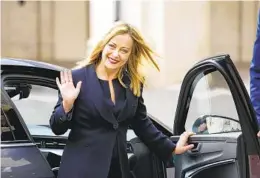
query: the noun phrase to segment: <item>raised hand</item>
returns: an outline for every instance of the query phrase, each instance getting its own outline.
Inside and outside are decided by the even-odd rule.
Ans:
[[[61,94],[63,101],[63,105],[65,112],[69,112],[70,110],[73,106],[74,102],[78,96],[79,94],[82,82],[80,80],[77,84],[76,87],[74,86],[71,71],[69,70],[65,70],[60,72],[60,76],[61,82],[57,76],[56,81],[56,82]]]

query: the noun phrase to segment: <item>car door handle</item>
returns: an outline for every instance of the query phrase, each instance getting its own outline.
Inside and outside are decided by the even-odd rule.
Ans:
[[[194,148],[193,148],[190,150],[188,150],[188,154],[192,155],[196,155],[199,154],[201,149],[202,145],[201,143],[192,143],[194,144]]]

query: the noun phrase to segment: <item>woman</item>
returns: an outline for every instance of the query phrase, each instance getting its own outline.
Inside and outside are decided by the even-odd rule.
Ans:
[[[124,23],[116,23],[114,27],[106,34],[105,38],[97,44],[87,60],[77,69],[72,71],[61,71],[60,81],[57,77],[57,83],[59,90],[59,98],[52,115],[50,119],[50,124],[53,131],[56,135],[63,134],[70,128],[71,130],[62,158],[59,173],[59,178],[102,178],[111,177],[116,178],[121,177],[125,178],[129,177],[128,160],[126,150],[126,135],[127,129],[130,125],[139,138],[153,151],[162,159],[167,160],[174,154],[181,154],[193,147],[193,145],[186,145],[187,139],[193,133],[183,133],[176,145],[158,130],[147,117],[146,113],[146,109],[142,95],[144,78],[138,70],[143,59],[150,61],[157,69],[158,67],[153,59],[153,52],[147,45],[138,31],[133,27]]]

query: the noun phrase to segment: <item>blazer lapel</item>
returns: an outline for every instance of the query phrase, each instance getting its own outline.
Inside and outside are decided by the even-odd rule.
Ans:
[[[125,72],[123,77],[123,81],[127,87],[126,90],[126,99],[124,103],[124,106],[120,112],[118,117],[118,121],[122,121],[132,116],[133,116],[135,107],[137,107],[137,98],[133,93],[130,88],[130,80],[126,72]]]
[[[93,64],[92,63],[89,67],[89,71],[86,77],[89,85],[90,97],[94,104],[96,108],[99,112],[102,117],[109,122],[113,124],[117,122],[115,117],[111,109],[107,106],[105,101],[104,98],[106,97],[102,96],[105,94],[103,92],[99,81],[95,70],[95,65]]]

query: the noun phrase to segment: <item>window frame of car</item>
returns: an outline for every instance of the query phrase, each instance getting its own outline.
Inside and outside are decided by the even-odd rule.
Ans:
[[[241,127],[241,125],[239,121],[238,111],[234,101],[235,101],[234,97],[232,94],[230,87],[227,82],[222,73],[220,73],[220,71],[216,69],[214,72],[213,68],[212,70],[206,71],[201,71],[194,79],[194,81],[191,86],[192,86],[189,97],[189,101],[186,118],[185,124],[184,127],[186,128],[184,129],[189,131],[193,129],[187,127],[187,122],[191,121],[191,116],[194,117],[194,115],[190,115],[190,112],[192,112],[191,108],[194,106],[193,100],[196,100],[195,96],[199,89],[197,88],[201,81],[205,80],[206,77],[211,75],[212,79],[214,77],[216,73],[215,72],[218,72],[217,76],[218,75],[220,75],[222,80],[221,82],[225,82],[225,90],[229,92],[228,95],[232,100],[234,103],[231,104],[233,104],[232,109],[235,110],[236,114],[236,118],[229,115],[214,114],[214,110],[207,111],[209,112],[213,112],[209,114],[205,114],[208,112],[200,113],[200,115],[195,115],[199,117],[196,118],[197,121],[200,118],[214,117],[218,117],[223,119],[227,119],[230,121],[234,120],[232,121],[239,123],[240,127]],[[204,135],[213,134],[223,134],[237,132],[242,132],[241,128],[239,129],[241,130],[234,130],[230,129],[229,131],[215,132],[202,134]],[[203,88],[208,91],[205,92],[212,92],[211,88],[209,84],[206,85],[207,89]],[[209,101],[212,105],[212,97],[211,99],[208,95],[207,101]],[[203,133],[197,133],[196,131],[196,134],[201,134]],[[207,79],[206,80],[208,83]]]
[[[27,139],[25,140],[19,140],[21,139],[16,140],[13,136],[13,140],[3,140],[3,142],[1,138],[1,147],[2,145],[2,144],[19,143],[31,143],[33,142],[33,138],[32,138],[26,125],[22,117],[8,95],[2,85],[1,90],[1,109],[2,111],[3,101],[4,99],[5,101],[7,106],[12,109],[16,116],[15,120],[17,121],[15,122],[19,122],[20,125],[23,130],[23,131],[26,135]],[[6,114],[4,114],[5,116],[6,121],[7,119],[8,126],[10,126],[10,118],[6,117]],[[12,133],[13,135],[13,130]],[[3,112],[5,112],[4,110]]]
[[[250,135],[252,139],[248,140],[246,145],[249,156],[251,154],[260,153],[260,149],[255,149],[259,147],[259,143],[256,134],[258,129],[257,124],[256,116],[254,114],[253,110],[248,93],[238,72],[229,55],[221,55],[219,56],[214,56],[201,61],[188,71],[183,81],[176,111],[174,122],[174,135],[179,135],[185,131],[185,125],[190,102],[195,88],[197,83],[201,77],[215,71],[219,71],[223,76],[227,83],[231,91],[238,114],[242,132],[242,134]]]
[[[17,74],[12,74],[8,73],[10,74],[5,74],[2,78],[1,84],[2,92],[4,92],[7,98],[8,98],[8,102],[14,110],[19,117],[20,122],[29,137],[30,142],[34,142],[34,140],[31,134],[30,133],[28,128],[24,120],[19,111],[12,100],[8,95],[4,88],[6,85],[7,84],[13,82],[22,82],[28,84],[36,85],[50,88],[54,89],[58,91],[58,89],[55,81],[54,78],[38,76],[34,76],[26,73],[27,74],[21,73],[22,74],[15,73]]]

